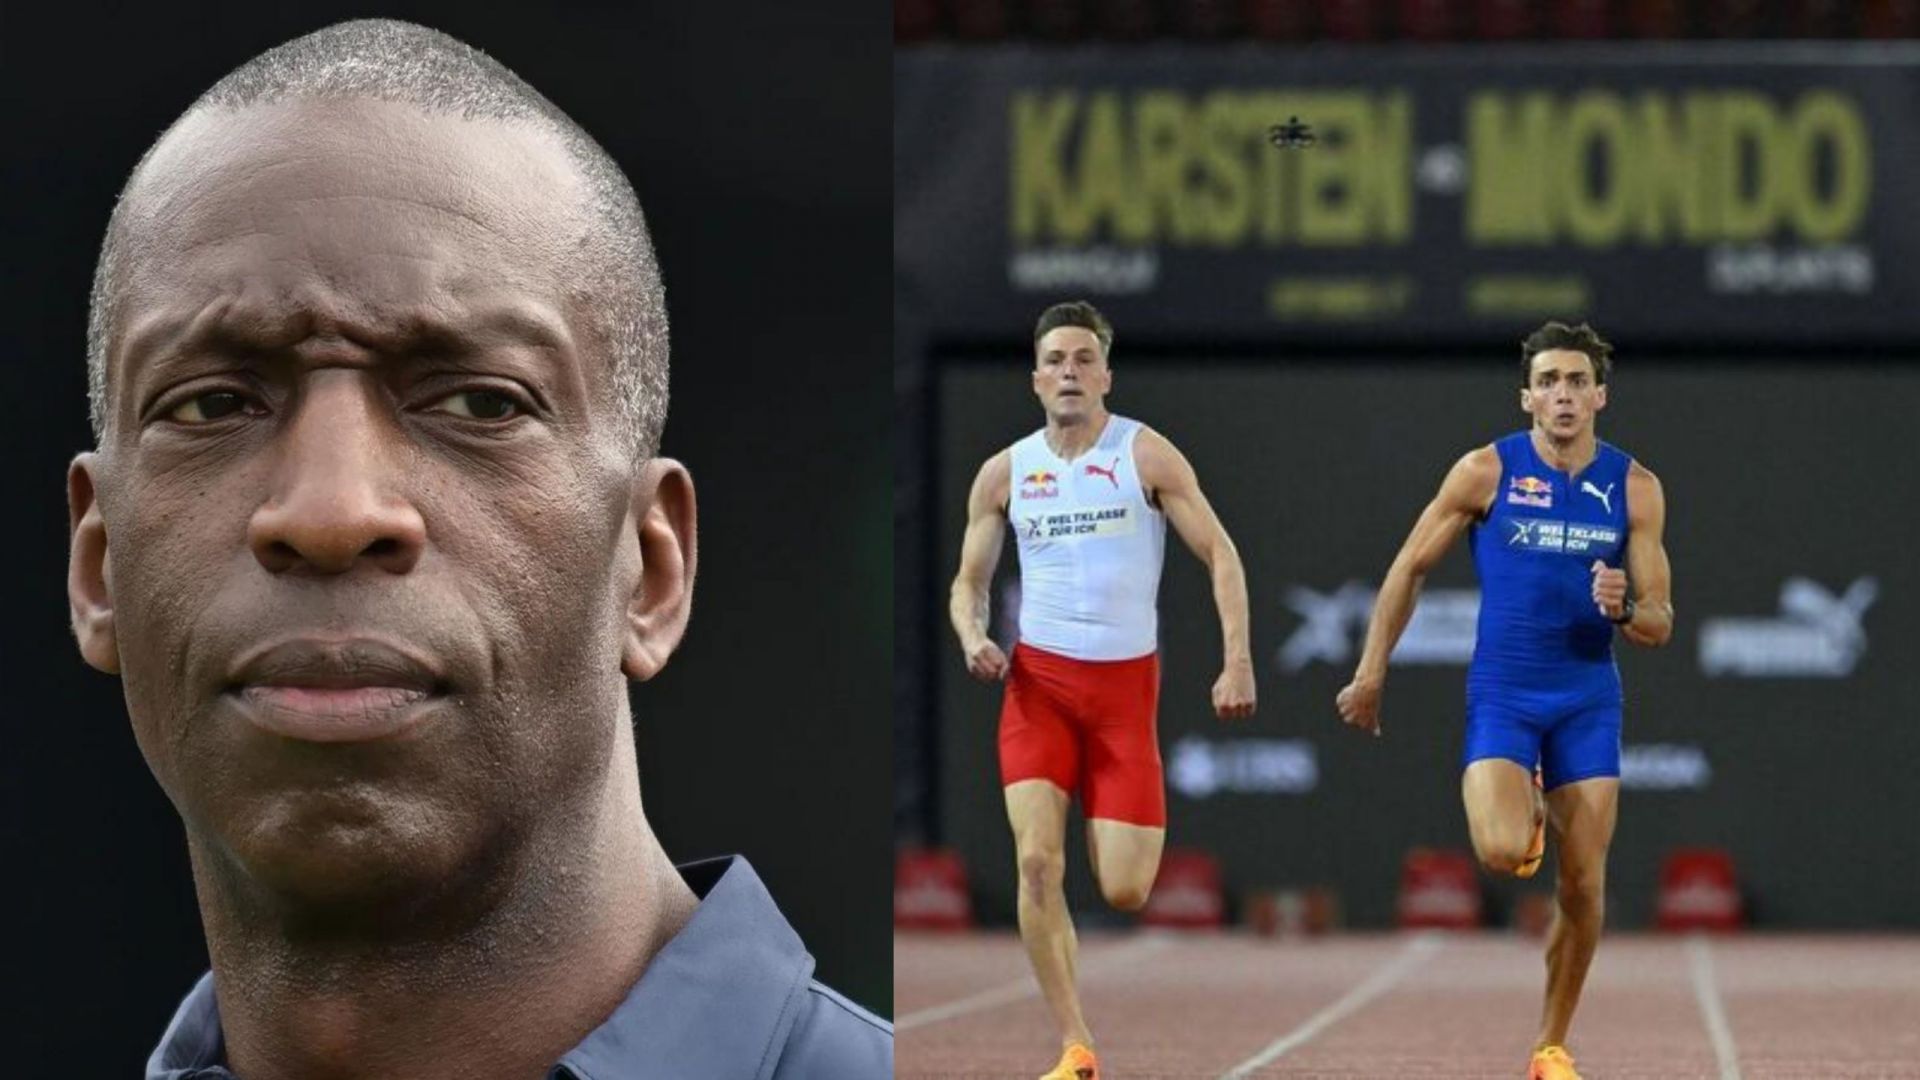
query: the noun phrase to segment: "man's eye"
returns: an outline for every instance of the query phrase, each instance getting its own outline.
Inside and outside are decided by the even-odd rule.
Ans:
[[[246,398],[239,394],[229,391],[215,391],[197,395],[180,403],[167,414],[167,419],[184,424],[197,424],[210,422],[233,414],[244,408]]]
[[[514,399],[502,393],[484,390],[470,390],[453,394],[437,403],[448,407],[442,410],[462,418],[481,420],[498,420],[510,418],[510,414],[519,412],[519,405]]]

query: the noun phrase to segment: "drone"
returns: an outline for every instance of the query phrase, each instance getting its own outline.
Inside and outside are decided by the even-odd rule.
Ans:
[[[1297,116],[1291,116],[1286,123],[1272,126],[1269,130],[1269,140],[1276,147],[1283,149],[1302,149],[1313,145],[1317,140],[1310,126],[1301,122]]]

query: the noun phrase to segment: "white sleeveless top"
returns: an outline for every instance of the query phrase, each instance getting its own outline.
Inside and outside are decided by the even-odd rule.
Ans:
[[[1133,448],[1141,423],[1112,414],[1096,445],[1069,463],[1049,449],[1042,429],[1012,445],[1008,519],[1016,535],[1021,572],[1020,639],[1035,648],[1083,660],[1121,660],[1141,657],[1157,650],[1157,588],[1164,557],[1165,515],[1149,504],[1134,461]]]

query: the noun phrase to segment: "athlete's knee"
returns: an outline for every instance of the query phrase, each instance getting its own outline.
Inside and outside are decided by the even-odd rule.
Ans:
[[[1018,859],[1021,888],[1029,893],[1044,894],[1059,890],[1064,880],[1065,861],[1063,852],[1059,849],[1037,848],[1021,852]]]
[[[1496,875],[1511,875],[1521,867],[1526,861],[1524,849],[1517,847],[1500,847],[1498,848],[1481,848],[1478,853],[1480,865],[1486,872]]]
[[[1527,861],[1530,836],[1501,836],[1476,837],[1475,850],[1479,863],[1488,873],[1498,875],[1511,875]]]
[[[1562,910],[1572,916],[1590,915],[1599,916],[1604,912],[1604,870],[1598,867],[1584,868],[1563,866],[1557,881],[1557,899]]]
[[[1131,912],[1140,910],[1145,906],[1150,894],[1150,884],[1130,881],[1101,881],[1101,887],[1104,899],[1111,906],[1119,910]]]

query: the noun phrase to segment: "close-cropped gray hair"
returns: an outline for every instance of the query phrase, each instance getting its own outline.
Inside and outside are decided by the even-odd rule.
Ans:
[[[668,329],[662,281],[639,202],[628,179],[602,147],[549,100],[493,58],[439,31],[396,20],[356,20],[327,27],[266,51],[226,75],[196,100],[168,130],[201,109],[236,110],[286,99],[371,98],[410,105],[432,115],[457,115],[466,119],[526,120],[551,132],[561,141],[584,181],[589,219],[595,223],[569,271],[569,287],[589,297],[596,330],[608,349],[613,395],[632,459],[637,463],[656,453],[668,402]],[[89,414],[96,443],[105,441],[109,421],[106,355],[130,252],[140,239],[124,235],[127,196],[165,132],[142,157],[123,187],[108,226],[93,280],[88,323]]]

